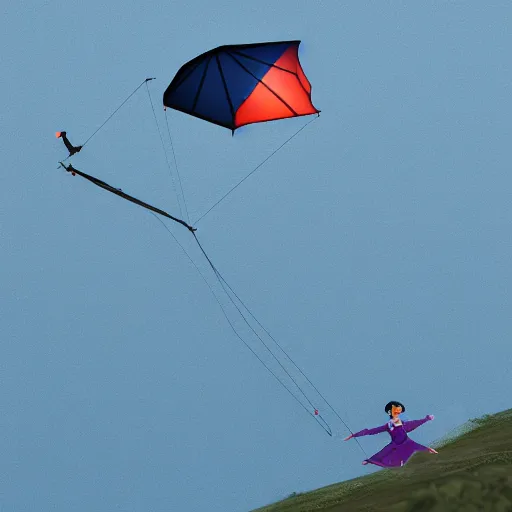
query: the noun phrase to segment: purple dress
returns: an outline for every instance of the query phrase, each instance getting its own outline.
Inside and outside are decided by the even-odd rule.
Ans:
[[[428,451],[429,448],[418,443],[409,438],[407,433],[414,430],[429,420],[428,416],[423,419],[409,421],[405,421],[399,426],[393,425],[391,421],[382,426],[371,429],[365,429],[352,435],[358,437],[369,435],[373,435],[384,432],[388,432],[391,437],[391,442],[378,452],[365,461],[381,467],[394,467],[404,465],[413,454],[417,451]]]

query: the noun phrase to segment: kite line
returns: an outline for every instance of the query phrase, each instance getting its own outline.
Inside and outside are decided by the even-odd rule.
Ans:
[[[253,174],[268,161],[281,149],[312,122],[318,118],[319,114],[311,119],[300,128],[293,134],[271,153],[248,174],[234,186],[226,193],[212,206],[202,215],[193,223],[198,224],[203,218],[219,204],[232,192],[247,179]]]
[[[283,355],[303,377],[325,404],[351,433],[350,428],[336,411],[278,342],[260,322],[224,278],[204,249],[195,233],[196,229],[189,223],[122,191],[95,177],[78,170],[71,165],[65,166],[63,162],[75,154],[70,151],[70,155],[59,164],[73,175],[78,175],[99,187],[148,210],[164,227],[177,243],[198,271],[210,290],[221,309],[228,323],[235,334],[246,346],[260,362],[288,392],[317,422],[329,436],[333,437],[333,432],[329,424],[320,413],[319,409],[279,358],[272,350],[248,319],[252,319],[257,325],[279,349],[279,353]],[[225,294],[244,322],[266,350],[276,362],[293,384],[293,389],[299,392],[303,400],[289,387],[249,344],[237,330],[219,299],[199,268],[163,221],[156,214],[168,218],[184,226],[192,233],[197,244],[212,270],[214,275]],[[151,106],[169,170],[174,183],[174,179],[147,83],[155,78],[147,78],[121,103],[79,148],[76,153],[89,142],[99,131],[145,83]],[[288,138],[230,190],[196,221],[196,223],[202,219],[239,186],[267,162],[307,126],[319,116],[315,116]],[[166,116],[167,129],[173,152],[174,160],[186,213],[188,221],[188,213],[178,168],[168,121]],[[178,196],[178,202],[182,213],[180,202]],[[364,451],[358,441],[360,448]]]

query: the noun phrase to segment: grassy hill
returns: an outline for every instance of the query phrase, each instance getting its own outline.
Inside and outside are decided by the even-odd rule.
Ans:
[[[337,512],[372,512],[439,512],[443,511],[486,512],[512,512],[512,409],[503,412],[469,421],[451,434],[433,444],[439,451],[438,455],[416,453],[404,468],[387,469],[365,476],[288,498],[280,502],[257,509],[257,512],[303,512],[314,511]]]

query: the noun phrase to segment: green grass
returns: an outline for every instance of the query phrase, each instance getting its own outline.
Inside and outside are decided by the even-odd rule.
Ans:
[[[438,455],[416,453],[405,467],[381,470],[370,475],[332,485],[310,492],[297,494],[277,503],[257,509],[257,512],[302,512],[315,511],[338,512],[425,512],[429,511],[500,512],[512,512],[512,409],[495,414],[471,420],[432,445],[440,451]]]

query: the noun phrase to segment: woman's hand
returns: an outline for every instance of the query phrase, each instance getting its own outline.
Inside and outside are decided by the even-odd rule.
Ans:
[[[343,440],[346,441],[350,440],[353,436],[352,434],[350,435]]]

